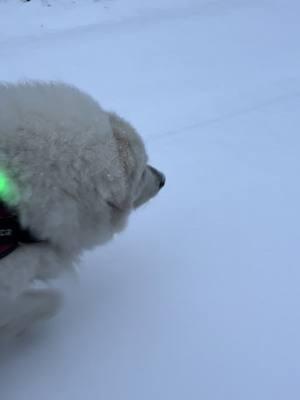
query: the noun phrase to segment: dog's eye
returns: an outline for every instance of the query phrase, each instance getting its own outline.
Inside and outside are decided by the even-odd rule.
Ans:
[[[114,210],[119,211],[120,211],[120,208],[113,203],[109,201],[107,201],[108,206]]]

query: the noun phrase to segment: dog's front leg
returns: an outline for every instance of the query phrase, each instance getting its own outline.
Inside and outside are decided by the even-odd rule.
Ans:
[[[31,289],[25,292],[14,299],[2,299],[0,306],[0,336],[14,336],[23,332],[33,324],[38,321],[50,318],[56,314],[62,302],[62,296],[60,291],[56,289],[48,288],[46,289]]]

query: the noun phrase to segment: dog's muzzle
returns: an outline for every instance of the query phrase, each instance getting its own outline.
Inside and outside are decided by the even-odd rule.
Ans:
[[[165,175],[153,167],[151,166],[149,166],[149,167],[153,174],[157,176],[159,181],[159,187],[160,189],[163,188],[166,182],[166,178]]]

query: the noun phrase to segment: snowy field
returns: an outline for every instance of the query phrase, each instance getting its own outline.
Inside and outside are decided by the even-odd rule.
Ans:
[[[65,307],[58,317],[37,327],[31,335],[0,349],[0,399],[6,400],[295,400],[300,398],[300,193],[299,184],[300,162],[300,27],[299,23],[300,3],[296,0],[178,0],[37,1],[1,0],[0,5],[0,79],[10,81],[30,78],[63,80],[75,84],[95,96],[104,107],[116,110],[134,124],[145,139],[152,163],[167,174],[167,185],[157,198],[132,216],[128,229],[110,244],[84,255],[80,272],[80,282],[70,285]]]

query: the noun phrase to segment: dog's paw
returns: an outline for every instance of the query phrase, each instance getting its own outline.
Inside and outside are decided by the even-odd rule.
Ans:
[[[23,333],[37,321],[48,319],[54,316],[59,309],[62,303],[62,295],[57,289],[33,289],[25,292],[16,299],[9,307],[9,319],[4,324],[0,325],[0,337],[17,336]]]

